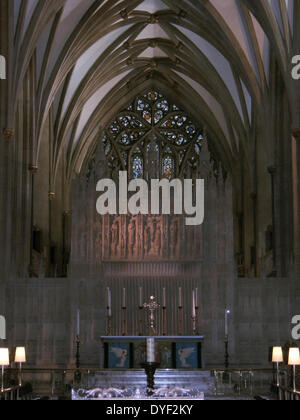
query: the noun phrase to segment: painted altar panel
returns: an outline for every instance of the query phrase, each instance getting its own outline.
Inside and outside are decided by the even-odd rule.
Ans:
[[[181,216],[159,216],[153,217],[138,215],[140,216],[110,216],[108,215],[103,217],[103,221],[102,226],[103,230],[102,235],[104,239],[102,243],[102,261],[130,261],[200,261],[202,258],[202,226],[191,228],[185,225],[185,217]]]
[[[202,345],[204,341],[204,336],[191,336],[169,337],[155,336],[156,360],[159,364],[161,369],[199,369],[203,368],[202,351]],[[146,341],[148,337],[139,337],[135,336],[121,337],[116,337],[111,336],[107,337],[100,337],[104,347],[105,356],[104,359],[104,368],[117,369],[140,369],[142,364],[145,363],[147,356],[147,346]]]
[[[111,369],[129,369],[130,367],[130,344],[128,343],[119,343],[115,342],[117,343],[109,343],[108,346],[108,368]]]
[[[198,344],[196,343],[176,343],[176,368],[179,369],[197,369],[198,367]]]

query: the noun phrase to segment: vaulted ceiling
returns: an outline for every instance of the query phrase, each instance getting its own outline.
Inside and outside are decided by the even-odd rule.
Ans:
[[[67,153],[68,177],[79,171],[88,152],[99,137],[99,133],[119,109],[145,88],[158,87],[178,102],[201,124],[207,127],[214,148],[222,157],[224,165],[230,167],[241,147],[249,149],[249,135],[255,116],[265,104],[270,88],[270,57],[274,54],[287,85],[289,59],[293,48],[295,1],[290,0],[14,0],[15,60],[13,84],[16,105],[24,76],[30,60],[35,57],[37,91],[36,96],[36,157],[37,161],[44,125],[51,112],[54,127],[52,157],[54,175],[63,150]]]

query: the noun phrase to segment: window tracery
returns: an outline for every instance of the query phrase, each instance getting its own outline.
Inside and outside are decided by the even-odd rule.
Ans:
[[[108,125],[103,139],[105,153],[112,176],[120,170],[127,170],[132,179],[143,178],[147,179],[152,178],[183,178],[191,175],[191,168],[197,161],[201,151],[201,146],[204,140],[203,133],[185,112],[161,93],[155,90],[151,90],[139,96]]]

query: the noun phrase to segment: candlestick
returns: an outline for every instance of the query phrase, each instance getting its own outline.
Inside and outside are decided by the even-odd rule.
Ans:
[[[125,308],[126,308],[126,290],[127,289],[123,288],[123,302],[122,307]]]
[[[112,309],[111,292],[110,288],[107,288],[107,325],[107,336],[112,336]]]
[[[143,307],[143,289],[141,286],[139,289],[139,308]]]
[[[166,300],[166,288],[163,288],[163,308],[166,308],[167,305]]]
[[[225,312],[225,340],[227,340],[228,342],[229,334],[228,319],[230,314],[230,310],[226,309]]]
[[[112,316],[111,314],[110,316],[108,311],[107,322],[107,336],[112,336]]]
[[[77,384],[81,383],[81,379],[80,362],[80,344],[81,344],[79,335],[77,335],[76,340],[76,370],[74,376],[75,383]]]
[[[180,307],[178,309],[178,335],[181,336],[183,335],[183,309],[184,308]]]
[[[180,286],[179,291],[179,308],[182,308],[183,307],[182,300],[183,302],[182,295],[182,289]]]
[[[193,289],[192,296],[192,317],[193,333],[196,337],[197,333],[197,324],[196,307],[196,297],[195,292]]]
[[[231,310],[226,309],[225,312],[225,369],[228,370],[229,368],[229,334],[228,319],[231,312],[229,311]],[[225,379],[227,379],[227,377],[225,374]]]
[[[123,329],[122,334],[124,337],[127,336],[127,309],[128,308],[124,307],[122,309],[122,321],[123,327],[122,327]]]
[[[143,308],[144,310],[143,306],[140,306],[139,309],[139,336],[143,336]]]
[[[142,364],[142,366],[145,370],[147,377],[147,394],[149,397],[153,396],[155,387],[155,374],[157,369],[158,369],[160,365],[161,364],[153,362],[155,363],[146,363]]]
[[[166,296],[166,289],[164,286],[163,291],[163,300],[162,317],[162,324],[163,336],[166,336],[167,334],[167,324],[166,309],[167,305]]]

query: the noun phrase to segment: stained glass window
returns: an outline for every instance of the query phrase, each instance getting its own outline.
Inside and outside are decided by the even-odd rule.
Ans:
[[[162,163],[162,174],[163,178],[165,178],[172,179],[174,176],[174,160],[171,156],[167,156],[163,158]]]
[[[139,96],[122,111],[118,115],[108,126],[103,139],[105,152],[110,168],[115,171],[119,168],[121,170],[127,170],[133,179],[142,178],[148,179],[150,175],[162,178],[184,177],[188,166],[195,163],[199,157],[203,140],[203,132],[191,118],[175,104],[158,91],[152,90]]]
[[[144,173],[144,169],[143,158],[140,156],[134,156],[132,160],[132,176],[134,179],[143,178]]]

